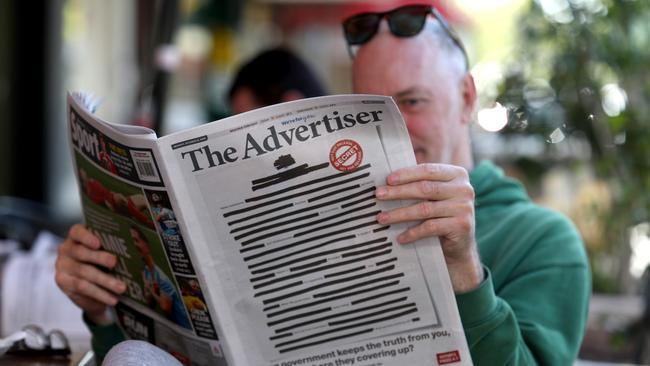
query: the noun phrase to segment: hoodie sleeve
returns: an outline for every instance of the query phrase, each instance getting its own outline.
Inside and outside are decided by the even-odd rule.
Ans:
[[[519,234],[514,231],[501,243],[504,247],[500,261],[491,270],[486,267],[486,279],[479,287],[469,292],[455,295],[474,365],[571,365],[576,358],[583,335],[587,315],[590,292],[590,275],[582,241],[571,223],[560,215],[544,210],[542,217],[536,217],[534,222],[527,222],[527,229]],[[497,282],[493,276],[500,276]]]
[[[84,313],[83,318],[86,325],[89,329],[92,335],[91,342],[92,349],[95,355],[95,361],[97,365],[101,364],[108,351],[115,345],[126,339],[121,330],[115,322],[109,325],[100,326],[95,324],[87,318]]]

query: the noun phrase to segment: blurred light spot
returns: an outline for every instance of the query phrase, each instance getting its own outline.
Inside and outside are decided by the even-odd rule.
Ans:
[[[564,24],[572,22],[574,19],[569,3],[565,0],[536,0],[542,8],[546,16],[550,19],[555,22]]]
[[[627,93],[616,84],[608,84],[603,86],[601,90],[602,102],[602,106],[604,111],[608,116],[613,117],[617,116],[626,109],[627,99]]]
[[[630,32],[629,40],[631,49],[644,49],[648,43],[649,39],[650,27],[645,17],[641,16],[634,20],[630,26]]]
[[[635,226],[630,230],[630,244],[632,251],[630,262],[630,272],[635,278],[640,278],[644,270],[650,263],[650,239],[648,236],[650,229],[650,223],[642,223]]]
[[[156,55],[155,57],[157,66],[162,70],[169,72],[173,72],[177,68],[181,61],[181,57],[179,51],[175,46],[171,45],[160,45],[156,51]]]
[[[523,120],[518,120],[517,123],[516,128],[517,126],[517,130],[523,131],[524,130],[528,127],[528,120],[526,119],[521,119]]]
[[[521,132],[526,130],[529,124],[527,119],[527,115],[523,112],[519,111],[514,113],[510,112],[508,117],[509,121],[510,128],[514,129],[513,130]]]
[[[486,99],[483,100],[494,100],[499,93],[498,87],[502,84],[503,80],[502,66],[496,62],[484,62],[479,63],[472,68],[471,72],[474,77],[476,84],[476,88],[480,91],[480,95]]]
[[[614,136],[614,143],[617,145],[624,145],[626,141],[626,135],[625,131]]]
[[[602,2],[601,0],[570,0],[571,4],[575,7],[587,10],[588,11],[593,14],[599,14],[603,15],[606,14],[607,10],[606,6]]]
[[[512,0],[493,0],[487,1],[465,0],[457,0],[463,7],[469,8],[475,10],[491,10],[511,5],[517,2]]]
[[[547,140],[546,141],[550,143],[555,144],[563,141],[566,137],[564,133],[561,129],[562,128],[556,128],[549,136]]]
[[[176,38],[176,42],[182,55],[191,59],[203,59],[208,55],[213,45],[211,35],[207,30],[202,27],[196,26],[185,26],[180,29]]]
[[[546,80],[541,79],[537,79],[530,82],[524,87],[523,91],[523,95],[527,103],[533,108],[537,109],[543,107],[549,103],[553,102],[556,97],[555,91]]]
[[[500,104],[496,102],[494,108],[487,108],[481,109],[478,113],[478,122],[481,127],[487,131],[492,132],[496,132],[504,128],[508,121],[508,113],[507,109]]]
[[[580,94],[583,95],[588,96],[592,96],[594,93],[592,89],[588,87],[582,87],[584,88],[580,89]]]

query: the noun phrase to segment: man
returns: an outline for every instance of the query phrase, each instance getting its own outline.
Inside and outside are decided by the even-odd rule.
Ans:
[[[420,202],[412,206],[378,214],[380,223],[416,222],[397,239],[403,244],[431,236],[439,236],[473,361],[477,365],[570,365],[575,360],[583,334],[590,291],[590,275],[582,241],[572,224],[561,215],[533,204],[519,183],[504,177],[502,171],[486,161],[475,166],[472,156],[469,129],[475,107],[476,91],[462,44],[435,10],[427,5],[402,7],[385,13],[367,13],[352,17],[344,22],[346,37],[353,56],[353,86],[355,92],[393,96],[405,119],[418,165],[395,172],[387,178],[387,185],[376,190],[378,199],[416,199]]]
[[[502,172],[489,163],[474,165],[469,134],[476,98],[475,86],[460,44],[451,34],[444,22],[429,6],[400,8],[388,13],[365,15],[346,22],[346,40],[357,50],[353,64],[353,85],[355,92],[389,95],[394,97],[406,121],[418,165],[395,172],[388,177],[386,186],[377,188],[378,199],[418,199],[418,204],[377,215],[381,223],[417,222],[397,239],[402,243],[408,243],[424,237],[439,236],[474,363],[478,365],[569,365],[575,360],[585,324],[590,287],[589,272],[581,239],[570,222],[558,214],[532,204],[519,184],[503,176]],[[85,244],[84,248],[97,248],[81,227],[76,226],[67,241]],[[85,293],[111,297],[104,289],[112,289],[110,281]],[[98,264],[111,264],[110,259],[99,256]],[[394,24],[388,27],[386,18]]]

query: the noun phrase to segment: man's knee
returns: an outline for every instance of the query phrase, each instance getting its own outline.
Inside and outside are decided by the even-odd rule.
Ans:
[[[182,366],[181,363],[168,353],[161,349],[147,342],[134,340],[127,340],[116,345],[108,352],[101,366]]]

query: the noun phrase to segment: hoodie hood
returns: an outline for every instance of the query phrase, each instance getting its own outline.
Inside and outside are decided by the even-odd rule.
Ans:
[[[503,170],[489,161],[482,161],[474,168],[470,174],[470,183],[475,191],[475,207],[481,208],[499,205],[510,205],[519,202],[528,202],[529,199],[521,183],[504,175]]]

